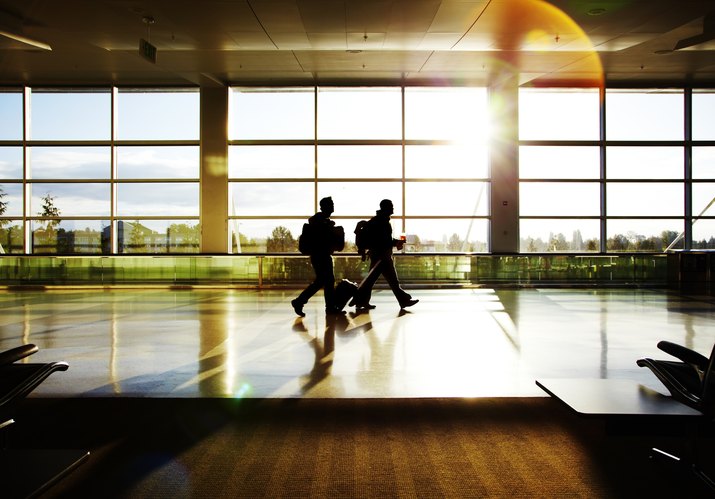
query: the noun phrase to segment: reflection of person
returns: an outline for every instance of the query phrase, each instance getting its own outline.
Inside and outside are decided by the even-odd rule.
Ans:
[[[418,299],[413,299],[400,285],[394,264],[392,253],[392,248],[402,249],[404,241],[392,238],[392,227],[390,223],[390,217],[394,212],[393,203],[388,199],[380,201],[380,207],[375,216],[368,221],[368,232],[369,236],[368,251],[370,258],[370,271],[378,265],[377,271],[370,273],[356,294],[354,302],[357,309],[372,309],[376,307],[369,303],[373,286],[380,274],[385,278],[398,301],[401,308],[409,307],[417,303]]]
[[[312,227],[313,240],[310,251],[310,260],[315,272],[315,280],[306,287],[297,298],[290,302],[298,316],[304,317],[303,307],[307,302],[319,289],[323,288],[327,314],[335,314],[343,312],[334,306],[334,283],[335,279],[333,267],[332,254],[336,247],[335,234],[335,222],[329,219],[334,210],[334,204],[331,197],[327,197],[320,200],[320,211],[308,219],[308,224]]]

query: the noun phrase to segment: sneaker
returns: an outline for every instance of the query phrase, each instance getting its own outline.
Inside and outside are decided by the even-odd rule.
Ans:
[[[301,317],[305,317],[305,313],[303,311],[303,304],[300,303],[295,299],[291,301],[291,304],[296,314]]]
[[[419,300],[410,298],[410,299],[400,302],[400,306],[402,309],[413,306],[419,302]]]

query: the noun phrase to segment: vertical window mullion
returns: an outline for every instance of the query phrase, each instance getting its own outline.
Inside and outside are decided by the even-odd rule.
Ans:
[[[684,92],[684,104],[685,108],[684,117],[684,214],[683,226],[684,236],[684,250],[692,250],[692,226],[695,221],[693,220],[692,201],[692,103],[692,88],[686,88]]]

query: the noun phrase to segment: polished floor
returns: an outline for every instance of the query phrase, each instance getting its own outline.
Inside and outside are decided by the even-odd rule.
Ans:
[[[377,308],[367,313],[325,318],[322,295],[317,295],[306,305],[306,318],[297,318],[288,302],[298,291],[217,289],[170,290],[164,289],[126,290],[72,289],[44,291],[0,291],[0,350],[35,342],[41,350],[29,360],[36,362],[63,360],[71,365],[67,372],[55,373],[33,393],[32,397],[123,397],[326,398],[509,397],[546,396],[534,383],[537,378],[586,377],[635,379],[656,389],[660,386],[650,372],[636,366],[636,359],[645,356],[663,358],[655,346],[660,339],[675,341],[708,355],[715,341],[715,300],[707,296],[686,296],[661,290],[621,289],[447,289],[411,290],[420,303],[402,312],[388,290],[377,291],[372,298]]]

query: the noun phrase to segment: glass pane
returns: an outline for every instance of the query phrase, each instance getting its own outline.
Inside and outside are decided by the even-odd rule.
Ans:
[[[280,220],[273,219],[267,220],[256,219],[249,220],[230,219],[229,224],[229,236],[232,243],[232,253],[292,252],[298,252],[297,241],[306,220],[292,220],[288,219]],[[346,226],[346,237],[348,231]]]
[[[195,90],[183,91],[120,90],[118,94],[117,129],[117,138],[121,140],[197,140],[199,136],[199,113],[200,107],[199,92]]]
[[[402,118],[401,89],[396,87],[389,88],[322,88],[318,90],[318,139],[400,139],[402,135],[401,126]]]
[[[608,179],[684,179],[684,152],[682,147],[616,147],[607,147],[606,156],[607,165],[606,170]]]
[[[683,230],[683,220],[622,220],[607,220],[607,251],[663,251],[674,241]],[[673,247],[675,249],[682,248],[683,239]]]
[[[313,88],[267,89],[233,88],[230,95],[229,112],[229,139],[235,140],[244,139],[313,139],[315,135],[315,117],[314,94]]]
[[[712,120],[715,115],[715,92],[702,90],[704,91],[694,91],[692,95],[692,134],[694,140],[715,140],[715,122]]]
[[[30,216],[38,216],[42,217],[51,216],[65,217],[84,216],[110,216],[110,188],[108,183],[33,183],[31,187],[31,195]]]
[[[587,252],[600,250],[600,220],[554,219],[521,219],[520,224],[520,252],[558,252],[562,251]]]
[[[329,196],[333,199],[335,207],[334,215],[361,218],[368,218],[374,216],[379,207],[379,203],[384,199],[389,199],[393,201],[395,215],[402,215],[402,190],[400,182],[318,182],[318,199]]]
[[[600,179],[600,152],[598,147],[578,146],[521,146],[519,150],[519,170],[520,178],[532,179]]]
[[[198,183],[131,183],[117,185],[117,211],[120,216],[199,216],[199,187]]]
[[[313,179],[315,175],[315,146],[229,146],[229,178],[308,178]]]
[[[715,147],[692,147],[692,174],[694,179],[715,179]]]
[[[703,216],[715,216],[715,183],[705,182],[699,182],[692,185],[692,215],[696,217]]]
[[[598,183],[594,182],[590,183],[572,182],[567,183],[553,182],[538,183],[534,182],[521,182],[519,187],[520,211],[520,216],[598,216],[600,212],[600,188]]]
[[[34,179],[109,179],[111,168],[111,152],[110,147],[44,147],[39,146],[30,148],[29,160],[30,172],[30,177]]]
[[[20,92],[0,92],[0,140],[21,140],[23,137],[23,94]]]
[[[0,220],[0,254],[20,253],[24,253],[23,244],[24,234],[22,222],[21,220]]]
[[[34,140],[109,140],[111,136],[111,94],[108,90],[95,92],[54,92],[32,91],[30,100],[31,120],[30,124],[31,128],[30,137]]]
[[[487,182],[407,182],[405,187],[406,215],[413,216],[486,216],[489,212],[488,203],[489,195]]]
[[[308,217],[315,213],[314,186],[313,182],[229,182],[229,216],[301,216]]]
[[[23,189],[22,184],[7,184],[0,184],[0,216],[13,217],[23,216]]]
[[[116,148],[117,160],[117,177],[123,179],[145,179],[149,178],[168,179],[198,179],[200,166],[200,148],[196,146],[120,146]]]
[[[599,94],[598,89],[519,89],[519,138],[523,140],[598,140],[600,119],[599,112]]]
[[[693,221],[692,230],[692,249],[715,249],[715,220],[711,219],[701,219]]]
[[[410,145],[405,147],[405,169],[407,178],[423,178],[427,179],[450,178],[489,178],[488,157],[488,147],[474,144],[460,144],[458,145]]]
[[[172,253],[198,253],[200,245],[200,226],[198,220],[118,220],[117,225],[118,252],[123,254],[134,253],[149,253],[153,254]]]
[[[682,140],[684,136],[684,99],[682,91],[663,91],[655,90],[651,91],[619,90],[610,89],[606,91],[606,136],[608,140]]]
[[[463,142],[485,144],[489,137],[489,119],[487,103],[487,93],[485,88],[405,88],[405,139],[448,140]]]
[[[488,230],[489,222],[485,219],[406,219],[405,223],[407,243],[405,247],[405,252],[486,252],[488,247]],[[393,223],[393,232],[399,233],[399,224]]]
[[[402,178],[402,153],[401,146],[369,146],[318,146],[318,178]]]
[[[111,253],[109,223],[106,219],[101,221],[93,220],[79,220],[47,221],[35,220],[31,222],[32,240],[32,252],[38,254],[107,254]]]
[[[607,183],[607,215],[612,216],[684,216],[684,185],[680,183]]]
[[[21,147],[0,147],[0,179],[23,179],[23,152]]]

